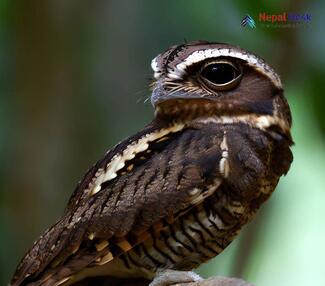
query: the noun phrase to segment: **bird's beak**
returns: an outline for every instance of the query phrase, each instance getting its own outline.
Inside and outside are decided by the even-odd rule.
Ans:
[[[165,86],[164,83],[163,79],[159,79],[155,84],[155,85],[152,92],[151,99],[151,103],[155,109],[158,105],[167,100],[186,99],[191,99],[198,98],[198,95],[194,93],[181,91],[172,91]]]

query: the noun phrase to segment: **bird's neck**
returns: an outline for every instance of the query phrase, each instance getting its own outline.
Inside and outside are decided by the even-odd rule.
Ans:
[[[219,124],[233,124],[240,123],[247,124],[252,127],[265,131],[271,129],[291,140],[290,128],[291,124],[289,120],[279,112],[274,112],[272,102],[261,102],[256,108],[256,101],[254,107],[251,107],[250,103],[243,104],[242,102],[222,100],[224,101],[213,101],[205,99],[186,100],[182,99],[176,99],[174,100],[169,100],[162,103],[156,108],[155,113],[156,120],[165,122],[169,124],[180,124],[192,126],[196,124],[214,123]]]

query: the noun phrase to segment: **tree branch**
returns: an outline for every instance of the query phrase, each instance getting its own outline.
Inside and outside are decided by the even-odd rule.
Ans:
[[[253,286],[253,284],[251,284],[243,280],[238,278],[218,277],[211,277],[213,278],[206,279],[202,281],[198,282],[187,283],[175,284],[178,286]]]
[[[92,278],[89,278],[72,285],[77,286],[148,286],[150,282],[149,280],[141,279],[116,279],[109,277],[96,277]],[[211,278],[205,279],[199,282],[182,283],[172,284],[174,286],[255,286],[243,280],[238,278],[218,277],[213,277]],[[169,286],[168,284],[163,286]]]

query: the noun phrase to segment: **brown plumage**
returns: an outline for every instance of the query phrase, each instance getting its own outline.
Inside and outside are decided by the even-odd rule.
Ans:
[[[69,285],[88,277],[104,275],[119,278],[137,277],[152,279],[160,269],[190,270],[220,253],[232,240],[244,224],[252,218],[262,203],[268,199],[282,175],[286,174],[292,161],[290,147],[292,143],[290,132],[291,118],[289,107],[284,97],[280,79],[270,66],[258,57],[239,48],[228,45],[203,42],[196,42],[172,47],[152,61],[155,79],[151,100],[155,110],[155,119],[142,130],[117,145],[90,169],[78,185],[70,200],[63,216],[38,239],[19,265],[11,282],[12,286],[24,285],[35,286]]]

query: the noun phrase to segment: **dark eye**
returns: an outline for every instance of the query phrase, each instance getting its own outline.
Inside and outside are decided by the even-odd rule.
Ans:
[[[233,84],[239,82],[236,80],[240,78],[240,72],[236,67],[229,63],[225,63],[223,62],[221,63],[213,63],[208,65],[204,67],[200,74],[203,80],[207,83],[211,85],[212,83],[213,87],[227,88],[229,88],[233,87]]]

